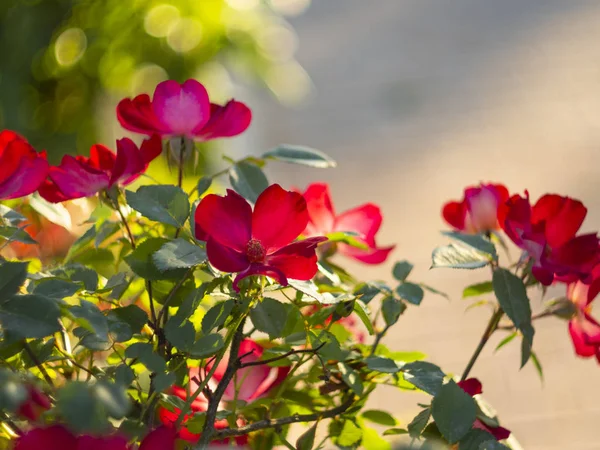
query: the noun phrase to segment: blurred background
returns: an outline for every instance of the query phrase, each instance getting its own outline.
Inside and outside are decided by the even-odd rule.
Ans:
[[[464,311],[473,302],[460,299],[461,288],[484,278],[485,273],[429,270],[431,249],[445,243],[440,208],[445,201],[462,198],[463,187],[483,181],[503,182],[512,193],[529,189],[532,199],[550,191],[581,199],[590,208],[584,230],[600,230],[600,44],[600,3],[593,0],[379,0],[370,3],[363,0],[226,0],[121,1],[113,0],[1,0],[0,11],[0,127],[19,130],[39,148],[47,148],[56,162],[64,152],[85,152],[96,139],[109,144],[123,134],[114,118],[114,107],[120,98],[151,90],[162,79],[198,77],[218,101],[234,96],[252,106],[255,118],[249,131],[239,138],[216,143],[228,154],[261,152],[279,143],[305,144],[323,150],[338,160],[338,169],[325,171],[272,164],[269,171],[272,181],[301,188],[313,181],[329,181],[338,212],[365,202],[378,202],[385,214],[379,244],[399,244],[387,264],[370,268],[351,264],[350,270],[364,278],[389,279],[394,261],[407,258],[417,266],[413,277],[448,293],[451,301],[429,294],[419,308],[411,308],[386,343],[396,350],[422,350],[447,372],[462,372],[491,314],[485,307]],[[484,396],[526,450],[600,449],[597,426],[600,415],[600,368],[596,362],[575,357],[565,322],[545,318],[537,324],[534,348],[544,368],[543,382],[531,364],[519,371],[519,346],[516,341],[493,353],[503,334],[494,337],[471,373],[483,382]],[[373,397],[372,407],[393,408],[405,425],[418,411],[419,395],[389,389]],[[532,294],[533,312],[542,308],[540,291]]]

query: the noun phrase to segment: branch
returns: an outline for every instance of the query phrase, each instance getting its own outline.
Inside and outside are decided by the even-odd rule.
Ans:
[[[303,415],[295,414],[295,415],[277,419],[267,419],[256,422],[237,428],[227,428],[216,431],[213,435],[211,439],[219,440],[231,437],[245,435],[252,432],[268,428],[276,428],[293,423],[306,422],[312,422],[323,419],[332,418],[343,413],[350,408],[354,402],[354,394],[344,402],[338,406],[329,410],[324,411],[312,414],[307,414]]]
[[[26,352],[30,358],[34,363],[46,381],[51,387],[55,388],[53,380],[49,375],[43,366],[40,360],[26,341],[23,341],[23,347]]]
[[[503,308],[498,308],[491,317],[489,322],[481,338],[479,343],[469,361],[461,377],[461,381],[463,381],[467,378],[477,359],[491,336],[497,328],[500,320],[504,314]]]
[[[261,360],[245,363],[241,363],[238,368],[243,368],[248,367],[268,364],[274,362],[284,359],[291,355],[307,353],[315,353],[325,345],[325,343],[321,343],[319,346],[313,349],[291,350],[279,356],[267,359]]]

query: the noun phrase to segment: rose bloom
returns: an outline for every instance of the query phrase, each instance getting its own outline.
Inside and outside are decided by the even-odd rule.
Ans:
[[[362,249],[342,243],[335,243],[335,249],[344,255],[367,264],[379,264],[384,262],[395,246],[377,247],[375,237],[382,224],[382,215],[379,207],[371,203],[361,205],[337,215],[332,202],[328,185],[324,183],[314,183],[309,185],[303,195],[306,201],[309,215],[309,221],[303,233],[307,237],[329,234],[335,232],[353,232],[358,234],[356,240],[366,245],[368,249]]]
[[[543,195],[532,207],[527,192],[525,198],[515,194],[505,205],[506,212],[503,227],[505,232],[516,245],[527,252],[533,263],[532,272],[536,279],[545,285],[551,284],[555,279],[565,281],[574,281],[578,279],[586,279],[595,265],[600,261],[600,247],[597,233],[575,236],[581,226],[587,213],[587,209],[580,201],[554,194]]]
[[[117,150],[116,154],[106,147],[99,144],[92,146],[89,157],[65,155],[59,166],[51,166],[48,179],[39,189],[40,195],[48,201],[55,203],[73,199],[92,196],[115,185],[128,185],[137,179],[147,168],[150,162],[162,152],[162,144],[159,135],[155,135],[143,141],[139,148],[131,139],[124,138],[117,141]]]
[[[30,384],[26,385],[28,396],[24,403],[19,407],[17,413],[31,421],[37,421],[41,414],[45,411],[51,408],[51,403],[49,397],[43,392],[36,387]]]
[[[32,429],[21,436],[16,440],[13,450],[134,450],[135,447],[128,445],[128,439],[119,435],[105,436],[101,437],[88,435],[76,436],[61,425],[54,425],[49,427]],[[159,427],[148,434],[142,441],[139,450],[175,450],[176,435],[171,429],[164,427]]]
[[[567,297],[573,302],[576,307],[576,313],[569,323],[569,331],[574,347],[576,354],[586,358],[595,356],[600,363],[600,325],[591,315],[591,304],[600,292],[600,265],[597,265],[592,272],[592,278],[590,283],[586,284],[581,281],[570,282],[567,287]]]
[[[0,200],[13,199],[26,196],[36,191],[48,174],[48,164],[45,151],[38,153],[23,137],[12,131],[3,129],[0,133]]]
[[[509,194],[507,189],[504,185],[491,183],[485,184],[481,183],[479,186],[467,187],[464,191],[464,195],[462,201],[452,201],[445,204],[442,211],[442,215],[445,221],[458,231],[475,234],[480,233],[485,233],[500,229],[503,219],[502,215],[504,209],[500,208],[509,198]]]
[[[265,364],[243,368],[237,371],[236,376],[227,387],[222,398],[223,403],[236,399],[241,401],[250,402],[267,395],[283,382],[289,371],[289,367],[270,367]],[[204,395],[200,394],[191,405],[192,414],[187,415],[179,432],[179,437],[190,442],[197,442],[201,435],[192,433],[185,428],[185,421],[191,417],[194,412],[205,412],[208,407],[208,401]],[[258,361],[263,356],[264,348],[256,342],[250,339],[244,339],[240,345],[239,356],[246,355],[242,358],[243,363]],[[172,427],[182,411],[178,409],[171,411],[165,408],[159,408],[159,414],[160,420],[165,426]],[[227,361],[225,357],[218,366],[209,384],[213,392],[217,385],[223,377],[227,368]],[[198,388],[199,368],[191,368],[189,374],[190,382],[189,391],[193,393]],[[180,387],[174,387],[171,392],[183,400],[187,400],[187,389]],[[237,446],[245,446],[248,442],[248,435],[233,438]],[[215,421],[215,429],[223,429],[228,427],[227,419]],[[211,445],[231,445],[230,439],[219,441],[213,441]],[[238,426],[244,425],[244,421],[238,418]],[[205,369],[207,373],[213,368],[210,364]]]
[[[124,99],[117,105],[117,113],[118,119],[123,128],[135,132],[148,135],[157,134],[164,137],[184,136],[197,141],[206,141],[218,138],[235,136],[246,130],[250,124],[252,115],[250,109],[243,103],[233,100],[222,106],[210,102],[208,94],[204,86],[195,80],[189,79],[181,85],[175,81],[171,80],[165,81],[157,85],[152,99],[146,94],[139,95],[133,99]]]
[[[496,427],[488,425],[479,419],[476,419],[473,425],[473,428],[484,430],[491,434],[499,441],[506,439],[510,436],[511,432],[508,430],[500,426]],[[474,397],[475,395],[482,394],[482,384],[477,378],[469,378],[456,384],[468,394]]]
[[[270,186],[259,196],[253,209],[247,201],[233,190],[228,190],[225,196],[210,194],[204,197],[198,205],[195,214],[195,235],[198,240],[206,241],[206,249],[209,262],[217,269],[224,272],[238,273],[233,283],[234,289],[238,290],[238,284],[243,278],[254,275],[264,275],[274,279],[285,287],[288,283],[287,278],[306,280],[313,278],[317,271],[317,257],[315,251],[318,244],[328,239],[324,237],[315,237],[293,242],[305,228],[308,222],[308,214],[305,200],[300,194],[284,190],[279,185],[275,184]]]

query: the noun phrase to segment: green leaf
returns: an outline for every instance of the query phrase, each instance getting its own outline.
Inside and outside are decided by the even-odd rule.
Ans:
[[[72,296],[81,289],[80,285],[72,283],[68,281],[57,278],[47,278],[41,280],[34,289],[33,293],[36,294],[45,296],[50,298],[61,299]]]
[[[137,306],[135,305],[127,305],[129,306],[115,308],[108,311],[107,316],[109,331],[113,337],[114,340],[118,342],[124,342],[132,338],[134,334],[140,333],[145,324],[147,323],[148,319],[147,313]]]
[[[95,395],[93,386],[84,382],[75,381],[67,383],[63,388],[58,391],[56,407],[59,414],[67,423],[72,429],[78,432],[88,432],[92,431],[99,432],[107,425],[107,418],[105,410],[102,404]]]
[[[483,443],[479,446],[478,450],[510,450],[510,448],[503,444],[495,440],[494,440]]]
[[[314,299],[321,303],[326,303],[326,301],[322,294],[319,291],[317,286],[312,281],[308,281],[298,280],[289,279],[288,282],[290,287],[294,288],[296,291],[300,292],[305,295]]]
[[[366,305],[360,300],[356,299],[354,302],[354,311],[358,316],[362,322],[365,326],[370,336],[375,334],[374,329],[369,317],[369,311]]]
[[[189,215],[190,209],[190,203],[187,195],[180,187],[169,185],[153,185],[149,186],[142,186],[136,192],[126,191],[126,195],[127,203],[134,209],[149,219],[176,227],[183,227]]]
[[[167,323],[164,329],[167,340],[172,344],[179,349],[184,350],[190,349],[194,343],[195,337],[195,329],[191,322],[186,320],[181,324],[178,320],[171,319]]]
[[[255,306],[250,312],[250,317],[257,330],[267,333],[270,339],[275,339],[280,337],[284,337],[283,334],[287,320],[288,314],[288,308],[282,303],[272,298],[265,298]]]
[[[269,185],[269,183],[261,168],[254,164],[244,161],[233,165],[229,171],[229,179],[231,184],[235,191],[245,198],[253,203],[255,203],[258,197]]]
[[[389,296],[383,299],[382,302],[381,309],[384,320],[387,326],[391,326],[395,324],[398,320],[400,316],[406,309],[406,305],[402,302],[393,297]]]
[[[344,243],[353,247],[365,250],[369,247],[363,242],[361,240],[357,239],[358,233],[351,232],[337,231],[338,232],[327,233],[326,236],[328,238],[328,242],[333,243],[335,242]]]
[[[427,424],[429,421],[431,414],[431,408],[425,408],[410,422],[407,428],[409,434],[411,438],[416,439],[420,437]]]
[[[400,297],[406,301],[415,305],[420,305],[421,302],[424,296],[424,292],[422,288],[418,285],[413,283],[405,282],[396,288],[396,292]]]
[[[343,447],[350,447],[356,444],[361,440],[363,435],[363,431],[351,420],[344,420],[340,433],[336,440],[337,445]]]
[[[399,367],[394,360],[385,357],[373,356],[369,356],[364,361],[369,369],[379,372],[386,373],[396,373],[400,371]]]
[[[531,352],[530,356],[535,368],[542,383],[543,383],[544,379],[543,369],[538,357],[537,356],[535,352],[531,351]]]
[[[488,238],[480,234],[469,234],[452,231],[443,231],[442,234],[446,236],[478,251],[489,256],[492,259],[497,260],[497,254],[495,246]]]
[[[492,282],[495,294],[499,304],[518,330],[520,330],[523,336],[523,347],[521,367],[523,367],[529,358],[530,352],[533,342],[534,330],[531,323],[531,312],[530,301],[527,295],[526,288],[522,280],[507,270],[502,268],[494,270]]]
[[[387,426],[393,426],[397,425],[397,420],[389,413],[385,411],[381,410],[366,410],[361,413],[362,417],[367,420],[374,423]]]
[[[418,388],[432,395],[437,395],[442,385],[445,375],[439,367],[431,363],[423,361],[416,361],[402,366],[402,370],[404,373],[404,379]]]
[[[296,444],[296,450],[312,450],[314,444],[316,433],[318,423],[314,423],[316,424],[312,426],[297,439]]]
[[[476,404],[472,397],[462,390],[454,381],[451,380],[441,387],[432,402],[431,410],[432,416],[439,430],[446,440],[451,444],[455,443],[465,436],[471,430],[476,417]]]
[[[396,280],[401,281],[405,281],[411,272],[414,266],[410,262],[406,261],[401,261],[395,263],[393,270],[393,275]]]
[[[491,258],[487,255],[469,247],[453,244],[448,244],[450,245],[435,248],[432,254],[432,264],[431,268],[444,268],[475,269],[487,266],[491,262]]]
[[[158,392],[162,392],[171,387],[176,381],[176,375],[173,373],[158,373],[153,380],[154,389]]]
[[[164,359],[156,353],[155,353],[151,344],[145,343],[135,343],[126,348],[125,353],[126,358],[134,359],[137,358],[146,368],[152,372],[158,372],[156,373],[164,372],[166,368],[166,364]]]
[[[5,205],[0,204],[0,215],[6,224],[7,223],[11,226],[17,226],[23,221],[27,220],[23,215]]]
[[[70,312],[77,318],[76,322],[83,327],[94,334],[97,339],[108,343],[108,322],[106,317],[98,307],[89,301],[81,300],[81,306],[74,306],[70,308]]]
[[[19,289],[26,280],[28,264],[27,262],[10,262],[6,261],[0,265],[0,303],[4,300],[19,292]]]
[[[60,314],[60,310],[56,301],[40,295],[18,295],[11,298],[0,304],[0,322],[4,330],[13,334],[19,338],[43,338],[51,335],[56,332],[60,331],[60,325],[58,321]]]
[[[407,429],[399,428],[392,428],[385,430],[383,433],[384,436],[393,435],[399,435],[408,434],[408,430]]]
[[[459,443],[458,450],[479,450],[481,445],[495,439],[493,435],[486,431],[479,429],[473,428],[461,439]]]
[[[217,327],[217,330],[221,328],[231,313],[235,304],[234,300],[225,300],[227,301],[220,302],[212,306],[207,312],[202,320],[202,331],[205,335]]]
[[[206,192],[210,187],[214,178],[208,176],[204,176],[199,179],[199,180],[196,188],[198,196],[200,196]]]
[[[341,362],[337,364],[343,380],[358,396],[362,395],[364,389],[363,384],[358,373],[346,364]]]
[[[463,298],[478,296],[483,295],[481,294],[489,293],[493,291],[493,285],[491,281],[484,281],[486,282],[477,283],[469,286],[464,289],[462,294]]]
[[[115,372],[115,382],[127,388],[132,384],[135,379],[135,372],[126,364],[121,364],[116,367]]]
[[[495,349],[495,351],[497,351],[504,346],[513,340],[518,334],[517,332],[513,332],[506,337],[499,343]]]
[[[120,419],[126,416],[129,412],[131,408],[131,404],[127,395],[124,385],[111,383],[105,380],[99,380],[93,387],[95,395],[110,416],[116,419]]]
[[[121,226],[119,222],[106,221],[101,224],[97,226],[96,233],[94,240],[94,246],[97,248],[106,240],[111,236],[115,234],[120,230]]]
[[[204,336],[198,339],[194,344],[190,351],[190,355],[196,358],[201,359],[215,354],[223,348],[224,344],[223,338],[220,334],[215,333]]]
[[[147,280],[157,280],[177,278],[183,277],[187,269],[179,269],[163,271],[159,270],[153,259],[153,254],[162,248],[164,244],[169,241],[162,238],[149,238],[138,245],[136,249],[130,254],[124,258],[126,262],[137,275]]]
[[[60,203],[51,203],[43,199],[37,192],[29,197],[29,203],[32,208],[51,222],[63,227],[68,230],[71,230],[72,226],[71,216],[66,207]]]
[[[266,152],[262,156],[262,158],[268,158],[280,161],[308,166],[316,168],[332,168],[337,166],[336,162],[330,157],[324,153],[318,150],[303,146],[286,144],[282,144],[277,147]]]
[[[95,291],[98,287],[98,273],[94,270],[77,263],[73,263],[53,271],[53,274],[62,278],[66,278],[73,282],[82,282],[86,291]]]
[[[188,269],[203,263],[206,259],[206,252],[201,248],[196,245],[190,243],[184,239],[180,238],[167,242],[157,251],[152,255],[152,259],[156,267],[162,272],[175,269]]]
[[[18,242],[26,244],[37,244],[37,241],[30,236],[25,230],[26,226],[22,228],[7,226],[0,226],[0,237],[5,238],[9,242]]]

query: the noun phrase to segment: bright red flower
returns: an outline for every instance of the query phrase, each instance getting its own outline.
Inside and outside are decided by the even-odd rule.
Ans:
[[[279,283],[284,286],[288,284],[287,278],[306,280],[312,279],[317,271],[317,263],[316,248],[319,243],[328,240],[324,237],[315,237],[299,241],[293,242],[305,228],[308,222],[307,204],[301,194],[284,190],[279,185],[275,184],[268,187],[258,198],[253,211],[249,203],[233,190],[228,190],[225,197],[209,194],[202,199],[195,212],[195,238],[206,242],[207,255],[211,264],[220,271],[238,273],[233,284],[235,290],[243,278],[253,275],[265,275],[275,279]]]
[[[576,354],[583,357],[590,357],[595,356],[600,363],[600,325],[591,315],[591,304],[600,292],[600,264],[593,269],[590,283],[586,284],[581,281],[570,282],[567,287],[567,296],[574,304],[576,308],[576,315],[569,321],[569,331],[574,347]]]
[[[470,233],[482,233],[500,229],[503,219],[502,215],[504,209],[500,208],[509,198],[509,193],[507,189],[504,185],[490,183],[472,187],[465,188],[463,200],[459,202],[452,201],[445,204],[442,211],[443,218],[454,228],[460,231]]]
[[[27,385],[26,388],[28,392],[28,397],[24,403],[18,408],[18,414],[32,421],[36,421],[43,412],[51,408],[51,403],[49,397],[35,386],[31,385]]]
[[[162,152],[162,143],[159,135],[154,135],[144,141],[139,149],[131,139],[124,138],[117,141],[117,150],[116,154],[106,147],[98,144],[91,147],[90,157],[65,155],[59,166],[51,166],[49,174],[49,178],[39,190],[41,196],[47,200],[54,203],[93,195],[116,184],[127,185],[139,177],[147,168],[150,162]]]
[[[78,436],[73,435],[68,429],[61,425],[54,425],[46,428],[34,428],[18,438],[15,442],[14,450],[133,450],[133,447],[129,446],[126,438],[119,435],[115,435],[102,437],[86,435]],[[159,427],[148,434],[142,441],[139,450],[175,450],[175,445],[177,437],[173,431],[165,427]]]
[[[485,423],[477,417],[473,425],[473,428],[484,430],[491,434],[499,441],[506,439],[510,436],[511,432],[507,429],[500,426],[491,426]],[[475,378],[470,378],[457,383],[459,387],[469,395],[474,396],[482,393],[482,386],[480,381]]]
[[[506,202],[505,209],[504,230],[514,243],[526,252],[533,262],[532,273],[543,285],[550,285],[554,280],[571,281],[587,278],[595,265],[600,259],[600,247],[597,233],[575,236],[588,211],[580,201],[554,194],[547,194],[540,198],[532,208],[527,192],[525,197],[515,195]]]
[[[250,402],[266,395],[272,390],[281,384],[289,372],[289,367],[270,367],[266,365],[258,365],[239,369],[236,376],[227,387],[222,398],[224,404],[235,399]],[[251,339],[244,339],[240,345],[239,356],[245,355],[242,361],[245,363],[257,361],[263,356],[264,348]],[[160,407],[159,416],[163,424],[172,427],[181,413],[178,409],[171,411]],[[219,365],[209,383],[213,390],[223,377],[227,367],[227,361],[225,357]],[[208,407],[208,401],[204,395],[199,395],[192,404],[192,412],[205,412]],[[189,374],[190,382],[189,391],[193,392],[198,388],[199,368],[191,368]],[[201,435],[191,433],[184,426],[179,432],[179,437],[190,442],[196,442]],[[180,387],[174,387],[171,392],[183,400],[187,400],[187,389]],[[246,445],[248,441],[248,436],[237,436],[234,441],[241,446]],[[215,422],[215,429],[223,429],[228,427],[227,419]],[[229,440],[211,442],[214,445],[229,445]],[[213,366],[207,365],[206,372],[210,371]],[[243,421],[238,419],[238,426],[244,425]],[[192,416],[191,413],[186,419]],[[227,407],[223,405],[223,410]]]
[[[379,207],[371,203],[365,204],[336,215],[331,199],[328,185],[324,183],[314,183],[308,186],[304,194],[308,209],[309,221],[303,233],[308,237],[343,231],[358,233],[357,240],[366,245],[369,249],[362,249],[341,243],[336,244],[337,250],[344,255],[367,264],[379,264],[384,262],[395,246],[377,247],[375,237],[382,224],[382,215]]]
[[[23,137],[12,131],[3,129],[0,133],[0,200],[12,199],[26,196],[36,191],[47,176],[49,166],[47,161],[45,152],[38,153]]]
[[[208,94],[204,86],[195,80],[190,79],[181,85],[175,81],[171,80],[165,81],[156,86],[152,101],[147,94],[139,95],[133,99],[124,99],[117,105],[117,112],[118,120],[125,129],[139,133],[150,135],[155,133],[164,136],[185,136],[193,140],[204,141],[224,137],[236,136],[247,129],[251,121],[251,110],[243,103],[231,100],[224,106],[210,103]]]

